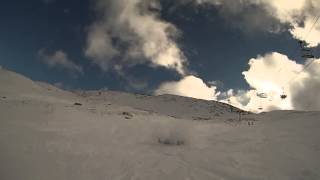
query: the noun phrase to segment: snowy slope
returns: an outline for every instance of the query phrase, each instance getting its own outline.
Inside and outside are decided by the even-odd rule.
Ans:
[[[0,70],[0,180],[98,180],[102,179],[111,180],[169,180],[256,179],[288,180],[309,179],[320,179],[320,138],[320,112],[277,111],[258,115],[250,114],[243,116],[242,121],[238,121],[236,115],[229,111],[224,104],[194,100],[173,96],[148,97],[112,92],[108,92],[98,97],[92,95],[78,96],[68,92],[53,88],[48,85],[41,85],[14,73]],[[209,120],[192,120],[197,112],[202,118],[211,114],[208,109],[195,108],[187,109],[191,102],[195,106],[201,105],[206,108],[213,104],[217,107],[213,111],[224,111],[220,116],[210,116]],[[163,143],[163,140],[173,142],[179,141],[184,143],[179,145]],[[168,105],[169,109],[163,109],[162,105]],[[74,102],[80,102],[81,106],[74,105]],[[168,111],[175,108],[176,104],[176,111]],[[137,97],[144,100],[137,101]]]
[[[86,98],[93,102],[109,102],[121,105],[134,107],[134,108],[157,113],[177,118],[181,118],[197,120],[203,120],[216,119],[220,117],[233,117],[238,116],[239,109],[229,105],[214,101],[208,101],[173,95],[148,96],[146,95],[132,94],[120,92],[112,91],[91,91],[87,92],[78,92],[81,96]]]
[[[68,103],[69,100],[74,100],[77,96],[72,93],[65,91],[59,89],[53,86],[46,83],[40,82],[35,82],[19,74],[9,71],[5,69],[0,69],[0,97],[4,97],[8,96],[8,98],[13,99],[36,99],[42,101],[56,101]]]

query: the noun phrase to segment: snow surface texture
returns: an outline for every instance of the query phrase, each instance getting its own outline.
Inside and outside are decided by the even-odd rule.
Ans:
[[[320,179],[320,131],[320,112],[310,112],[278,111],[256,115],[244,113],[240,122],[237,109],[225,104],[169,95],[157,96],[146,96],[107,91],[103,92],[96,91],[72,93],[64,91],[44,83],[34,82],[22,76],[0,68],[0,180],[9,180],[112,180],[189,180],[240,179],[247,180],[251,179],[294,180],[306,179],[311,180]]]

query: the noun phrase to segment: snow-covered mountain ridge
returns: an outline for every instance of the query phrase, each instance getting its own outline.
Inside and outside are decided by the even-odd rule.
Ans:
[[[8,70],[0,69],[0,180],[55,180],[59,179],[72,180],[99,180],[103,179],[112,180],[167,180],[258,179],[287,180],[310,179],[320,179],[320,130],[320,112],[277,111],[260,114],[251,114],[243,113],[240,120],[238,110],[225,104],[169,95],[157,96],[148,96],[109,91],[91,91],[74,93],[62,90],[48,84],[36,82]]]

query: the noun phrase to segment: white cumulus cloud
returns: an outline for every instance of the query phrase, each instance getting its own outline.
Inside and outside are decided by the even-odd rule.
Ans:
[[[38,51],[38,55],[41,60],[50,67],[52,68],[57,67],[63,68],[71,72],[80,73],[81,73],[82,75],[83,71],[82,67],[76,64],[70,60],[68,56],[64,51],[60,50],[57,51],[51,54],[47,53],[44,49],[42,49]]]
[[[311,16],[312,17],[307,17],[305,21],[304,22],[304,26],[299,26],[298,24],[294,24],[294,28],[291,30],[290,31],[295,38],[298,39],[303,40],[307,42],[309,47],[315,47],[319,45],[320,43],[320,19],[316,19]]]
[[[163,21],[159,17],[161,7],[157,0],[97,0],[97,14],[100,19],[93,23],[89,29],[87,45],[85,52],[86,55],[91,58],[105,70],[117,64],[122,66],[143,63],[148,63],[154,66],[160,66],[175,70],[181,74],[185,74],[185,65],[187,61],[179,47],[174,40],[179,36],[179,32],[173,24]]]
[[[308,67],[305,65],[296,63],[295,61],[291,60],[285,55],[275,52],[273,53],[269,53],[263,56],[259,56],[250,60],[249,63],[250,67],[248,71],[243,72],[244,77],[245,79],[252,89],[245,92],[237,93],[239,92],[233,92],[228,94],[228,102],[233,105],[251,111],[258,112],[260,107],[264,111],[268,111],[277,109],[286,110],[320,110],[320,99],[316,95],[320,86],[320,60],[314,60],[312,64]],[[286,99],[280,99],[282,94],[288,95]],[[245,103],[240,100],[244,98],[249,100]],[[264,97],[258,95],[263,93],[268,96]],[[308,61],[307,65],[309,65]]]
[[[156,95],[166,94],[170,94],[183,96],[207,100],[216,100],[219,94],[220,93],[216,91],[216,87],[214,86],[209,86],[201,79],[197,77],[191,75],[185,77],[179,81],[167,82],[164,83],[160,85],[160,86],[155,92]]]
[[[305,64],[300,64],[290,59],[285,55],[275,52],[249,59],[249,69],[243,72],[244,78],[251,88],[248,90],[235,90],[231,89],[225,92],[220,92],[214,84],[210,83],[206,83],[201,79],[191,75],[185,77],[178,81],[170,82],[166,82],[160,85],[154,94],[171,94],[207,100],[216,100],[227,103],[245,110],[256,112],[276,110],[320,110],[320,96],[318,96],[320,87],[320,59],[315,60],[310,64],[311,60]],[[287,95],[287,99],[282,99],[280,95]]]
[[[91,26],[88,34],[87,41],[87,47],[85,50],[85,55],[89,57],[104,70],[107,71],[108,69],[108,63],[114,56],[118,55],[119,52],[112,45],[111,41],[112,41],[110,36],[109,35],[106,30],[107,29],[104,25],[100,23],[96,23]]]

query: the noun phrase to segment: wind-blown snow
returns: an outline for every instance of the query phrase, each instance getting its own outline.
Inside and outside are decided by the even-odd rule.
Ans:
[[[319,140],[320,112],[277,111],[258,115],[245,113],[238,122],[238,109],[217,102],[198,100],[171,95],[153,96],[136,95],[109,91],[101,92],[97,91],[72,93],[61,90],[46,84],[34,82],[20,75],[0,69],[0,180],[49,180],[66,179],[70,180],[121,179],[171,180],[240,179],[320,179],[320,144]],[[159,143],[164,140],[170,140],[170,142],[184,142],[180,145]]]

